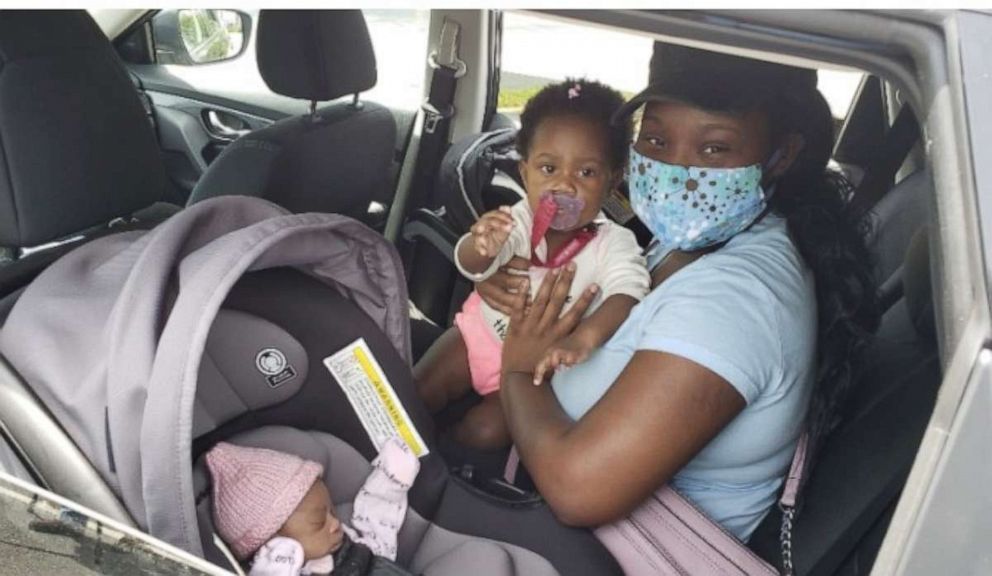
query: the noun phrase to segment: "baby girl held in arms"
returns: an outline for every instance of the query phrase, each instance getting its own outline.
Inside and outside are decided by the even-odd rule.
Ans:
[[[519,170],[527,196],[518,203],[484,213],[455,247],[455,264],[464,276],[474,281],[483,281],[516,256],[530,261],[525,289],[533,296],[546,274],[556,275],[563,266],[575,267],[569,298],[571,304],[591,286],[596,298],[575,330],[551,348],[535,372],[535,384],[539,384],[547,373],[582,362],[611,336],[648,291],[649,277],[633,232],[604,218],[600,208],[621,183],[632,133],[629,117],[614,123],[613,118],[625,101],[620,93],[598,82],[569,80],[542,88],[525,106],[516,142],[520,155]],[[462,444],[482,449],[499,449],[511,443],[498,397],[503,340],[509,326],[509,316],[485,303],[476,292],[472,293],[455,319],[455,326],[441,336],[414,369],[419,392],[429,409],[435,413],[473,389],[484,398],[454,427],[454,437]]]

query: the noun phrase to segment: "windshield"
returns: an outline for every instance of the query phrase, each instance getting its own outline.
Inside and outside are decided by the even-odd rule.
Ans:
[[[0,474],[0,560],[3,574],[48,574],[99,575],[219,575],[228,573],[141,534],[110,522],[96,519],[71,506],[8,476]]]

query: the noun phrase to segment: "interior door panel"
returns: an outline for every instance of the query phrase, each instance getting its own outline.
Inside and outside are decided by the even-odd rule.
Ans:
[[[274,120],[307,112],[308,105],[306,101],[284,96],[270,92],[254,71],[254,54],[244,54],[231,61],[197,66],[188,66],[149,64],[128,64],[131,71],[138,76],[146,90],[165,93],[236,110],[259,117]],[[252,73],[245,72],[245,67],[252,67]],[[229,67],[237,67],[233,72],[225,69]]]
[[[224,132],[210,125],[212,118],[226,119],[223,124],[230,124],[232,119],[241,123],[237,126],[227,126],[233,132],[259,129],[272,123],[273,119],[259,116],[230,107],[214,104],[195,99],[152,90],[145,90],[154,107],[159,132],[160,144],[171,177],[187,196],[210,163],[226,145],[236,138],[237,134]]]
[[[230,85],[224,90],[197,89],[162,66],[154,65],[130,65],[130,69],[139,80],[153,107],[159,133],[160,143],[170,176],[181,191],[183,203],[212,160],[237,136],[229,131],[256,130],[284,118],[304,113],[309,105],[304,101],[257,90],[245,91],[237,94],[239,100],[233,100]],[[392,109],[397,125],[397,136],[394,172],[398,173],[413,124],[416,112]],[[218,119],[223,127],[216,126]]]

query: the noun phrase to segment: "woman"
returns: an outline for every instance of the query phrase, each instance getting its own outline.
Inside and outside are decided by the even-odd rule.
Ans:
[[[624,517],[666,482],[745,542],[772,505],[803,429],[810,431],[813,448],[829,429],[854,374],[859,354],[878,321],[869,260],[863,237],[842,211],[851,187],[826,168],[832,146],[832,117],[811,71],[657,42],[651,64],[650,86],[629,103],[622,114],[644,108],[628,174],[632,206],[656,237],[647,254],[653,289],[608,343],[583,364],[555,374],[549,387],[532,384],[555,365],[538,365],[545,349],[572,329],[593,295],[587,292],[559,318],[573,273],[568,267],[545,283],[529,305],[518,277],[504,273],[478,288],[491,304],[511,313],[511,328],[504,345],[501,401],[511,436],[534,482],[560,520],[571,525],[596,526]]]

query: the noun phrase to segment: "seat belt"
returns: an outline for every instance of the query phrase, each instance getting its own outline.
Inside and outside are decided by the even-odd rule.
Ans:
[[[419,208],[425,203],[432,188],[440,159],[448,141],[452,119],[455,113],[453,104],[458,79],[465,75],[467,68],[466,63],[458,58],[458,40],[460,25],[456,22],[445,18],[442,25],[437,49],[430,54],[428,62],[433,70],[428,97],[421,107],[422,124],[419,133],[419,141],[415,155],[413,173],[407,188],[394,201],[387,228],[386,238],[398,236],[399,229],[411,208]],[[413,151],[408,149],[408,158]]]
[[[920,132],[919,125],[909,105],[903,104],[895,120],[886,134],[879,157],[868,167],[864,176],[847,207],[847,212],[853,220],[858,220],[874,207],[881,198],[891,189],[895,175],[919,137]]]

